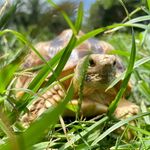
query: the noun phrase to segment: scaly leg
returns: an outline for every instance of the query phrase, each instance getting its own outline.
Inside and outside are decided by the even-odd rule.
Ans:
[[[126,118],[130,116],[132,116],[138,113],[139,111],[139,107],[135,104],[131,102],[126,100],[123,98],[122,99],[119,104],[117,108],[116,109],[115,114],[116,118],[121,119],[122,118]]]
[[[82,101],[81,107],[80,110],[80,115],[82,115],[86,117],[94,116],[102,114],[107,112],[108,108],[106,105],[99,103],[95,101],[89,100],[88,98],[84,98]],[[67,109],[64,113],[64,116],[75,116],[75,112],[72,111]],[[69,101],[69,105],[73,105],[71,106],[77,108],[78,106],[78,100],[75,99],[73,100],[70,102]]]

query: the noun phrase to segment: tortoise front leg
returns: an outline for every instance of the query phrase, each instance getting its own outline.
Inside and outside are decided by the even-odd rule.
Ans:
[[[105,105],[95,101],[87,97],[84,97],[82,101],[82,103],[80,111],[81,115],[86,116],[94,116],[99,115],[103,113],[106,113],[108,109],[109,108]],[[48,102],[51,103],[53,105],[57,105],[64,97],[65,96],[64,91],[60,85],[55,85],[55,86],[44,94],[43,97],[48,104]],[[73,105],[71,107],[77,108],[79,104],[78,101],[78,99],[74,99],[69,102],[69,105]],[[66,109],[65,113],[64,111],[64,116],[75,116],[75,112],[74,112],[70,110]],[[46,106],[48,109],[47,105]]]
[[[118,106],[115,111],[115,117],[119,119],[125,119],[132,116],[137,114],[139,111],[139,107],[135,104],[126,100],[127,99],[122,98]],[[127,131],[124,136],[125,136],[125,139],[128,140],[132,139],[135,135],[135,132],[131,129],[127,130]],[[118,134],[119,133],[123,133],[125,129],[125,126],[120,127],[122,128],[117,129]],[[135,126],[136,124],[136,122],[134,121],[132,121],[128,124]]]
[[[105,105],[89,99],[88,98],[84,98],[82,101],[82,103],[80,111],[81,115],[89,117],[90,116],[94,116],[102,114],[107,112],[108,111],[108,107]],[[123,97],[115,111],[115,117],[119,119],[127,118],[127,117],[135,115],[139,112],[139,107],[135,104],[126,100]],[[78,106],[78,100],[74,100],[76,99],[72,100],[69,104],[75,107],[76,109]],[[64,114],[66,116],[75,116],[75,113],[70,111],[69,111],[70,113],[69,114],[67,109]]]
[[[135,115],[139,112],[139,107],[135,104],[131,102],[126,100],[123,98],[122,99],[119,104],[115,111],[115,114],[116,118],[120,119],[129,117]]]

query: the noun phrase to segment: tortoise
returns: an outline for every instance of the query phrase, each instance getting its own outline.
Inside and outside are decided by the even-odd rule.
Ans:
[[[88,65],[85,76],[84,81],[83,93],[83,98],[80,111],[80,115],[87,117],[99,115],[107,112],[109,105],[115,97],[121,86],[121,81],[117,83],[114,87],[106,91],[107,88],[110,84],[120,73],[124,71],[124,67],[123,64],[118,56],[109,53],[114,49],[112,45],[104,41],[97,40],[96,38],[90,38],[84,42],[73,50],[68,61],[65,66],[59,78],[61,78],[74,72],[74,76],[72,78],[62,82],[63,86],[58,84],[53,86],[52,88],[47,91],[40,97],[28,108],[29,112],[25,114],[22,118],[23,122],[27,124],[33,121],[43,113],[47,109],[52,106],[56,104],[63,99],[65,91],[68,87],[72,80],[75,91],[73,98],[69,103],[74,106],[78,106],[79,92],[79,79],[82,74],[82,66],[88,55]],[[54,39],[50,41],[42,42],[35,45],[35,47],[43,56],[47,60],[48,60],[55,56],[60,50],[66,46],[70,39],[72,35],[72,29],[66,29],[61,33]],[[127,101],[125,97],[130,93],[131,89],[130,82],[127,87],[126,91],[119,104],[115,112],[115,116],[118,118],[122,118],[133,115],[137,114],[140,108],[135,104],[129,101]],[[42,64],[41,60],[32,50],[27,57],[23,65],[24,68],[35,66]],[[24,75],[18,78],[17,87],[27,87],[30,82],[32,78]],[[75,114],[72,110],[67,110],[64,112],[64,116],[74,116]],[[80,31],[77,37],[81,37],[84,33]]]

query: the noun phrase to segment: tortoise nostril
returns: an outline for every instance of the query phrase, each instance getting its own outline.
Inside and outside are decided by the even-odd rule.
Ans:
[[[90,57],[89,62],[90,67],[94,67],[96,65],[93,59],[91,58]]]

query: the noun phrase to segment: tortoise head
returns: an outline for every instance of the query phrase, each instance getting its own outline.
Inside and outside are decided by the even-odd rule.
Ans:
[[[84,86],[95,88],[107,88],[107,87],[114,78],[115,78],[116,74],[116,61],[117,61],[115,56],[114,55],[100,54],[91,54],[88,58],[88,67],[86,68],[84,82]],[[81,75],[83,75],[83,65],[87,56],[85,57],[84,57],[79,61],[75,70],[74,80],[74,84],[78,84]],[[75,85],[76,87],[78,86],[76,85]]]

